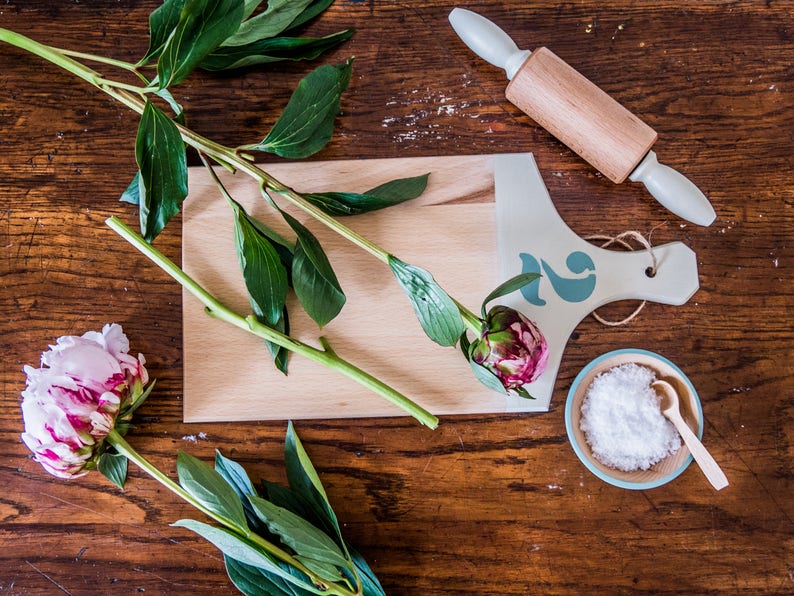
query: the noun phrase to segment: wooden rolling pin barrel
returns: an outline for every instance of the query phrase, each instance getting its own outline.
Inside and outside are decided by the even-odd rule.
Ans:
[[[707,198],[692,182],[675,170],[658,162],[652,147],[657,139],[657,133],[641,120],[548,49],[540,48],[534,51],[520,50],[509,36],[492,22],[478,14],[465,9],[456,8],[448,15],[452,27],[468,47],[486,61],[505,70],[510,81],[506,91],[506,98],[616,184],[628,179],[643,183],[651,194],[664,206],[681,217],[699,225],[709,226],[717,216]]]

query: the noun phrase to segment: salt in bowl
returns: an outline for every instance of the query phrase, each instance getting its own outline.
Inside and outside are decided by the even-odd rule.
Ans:
[[[642,349],[623,349],[607,353],[590,362],[576,377],[568,393],[565,410],[565,421],[568,437],[573,450],[584,465],[601,480],[618,487],[637,490],[654,488],[669,482],[681,474],[692,461],[691,453],[683,442],[680,448],[648,469],[626,472],[603,464],[594,457],[583,432],[580,428],[581,406],[588,389],[596,376],[622,364],[633,363],[652,369],[657,378],[670,382],[679,394],[682,418],[700,439],[703,432],[703,415],[700,400],[691,382],[677,366],[660,355]]]

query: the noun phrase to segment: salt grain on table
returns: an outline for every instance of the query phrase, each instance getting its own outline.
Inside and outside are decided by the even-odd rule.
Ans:
[[[605,465],[624,471],[646,470],[681,447],[680,436],[673,425],[661,414],[658,397],[650,384],[657,378],[651,369],[632,363],[627,363],[611,369],[596,376],[588,389],[582,404],[580,426],[595,458]]]

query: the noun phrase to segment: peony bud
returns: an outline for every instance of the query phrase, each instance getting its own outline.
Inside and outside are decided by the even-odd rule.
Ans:
[[[22,393],[22,410],[25,426],[22,440],[34,454],[34,458],[50,473],[61,478],[71,478],[84,475],[96,465],[96,459],[101,453],[105,437],[115,426],[120,413],[131,409],[144,394],[144,387],[148,381],[144,357],[140,354],[137,359],[128,354],[129,343],[120,325],[104,325],[102,332],[87,332],[82,337],[63,336],[41,356],[42,368],[24,367],[27,378],[27,387]]]
[[[516,310],[502,305],[494,307],[488,312],[480,338],[472,344],[470,353],[472,361],[486,368],[498,378],[506,390],[518,390],[524,385],[537,379],[545,369],[548,361],[548,345],[543,335],[535,323]]]

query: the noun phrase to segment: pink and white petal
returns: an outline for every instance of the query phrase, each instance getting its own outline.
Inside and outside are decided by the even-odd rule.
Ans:
[[[105,325],[102,330],[102,344],[109,353],[118,359],[122,355],[126,355],[129,351],[129,341],[120,325],[114,323]]]
[[[84,475],[88,472],[85,468],[88,461],[90,461],[92,454],[90,450],[71,450],[66,445],[59,443],[52,443],[54,444],[42,445],[34,451],[34,459],[46,469],[51,474],[63,479],[76,478]]]
[[[117,359],[96,344],[86,342],[74,345],[71,349],[52,353],[47,361],[54,372],[68,375],[74,378],[80,383],[88,384],[92,382],[104,384],[115,375],[120,374],[122,371]]]

